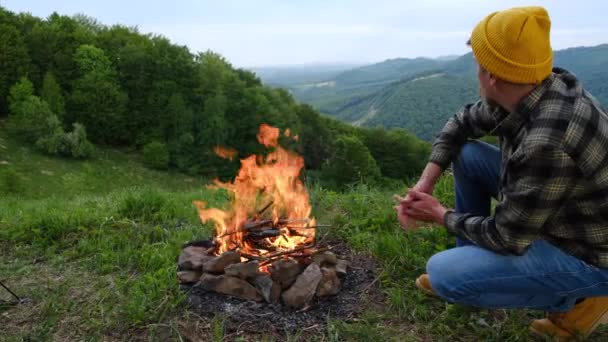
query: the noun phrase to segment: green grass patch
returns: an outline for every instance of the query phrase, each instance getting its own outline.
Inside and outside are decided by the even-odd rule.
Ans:
[[[79,162],[44,156],[15,144],[0,134],[0,147],[9,150],[1,159],[9,162],[0,164],[0,178],[19,185],[8,192],[4,184],[0,210],[0,279],[30,302],[16,306],[0,306],[0,335],[10,340],[121,340],[125,339],[174,340],[197,338],[212,341],[236,340],[249,341],[298,341],[305,340],[328,341],[467,341],[476,340],[499,341],[526,341],[531,339],[526,327],[530,320],[544,314],[532,311],[478,310],[450,304],[425,296],[414,287],[414,279],[425,270],[426,260],[432,255],[454,245],[454,240],[443,228],[428,226],[407,234],[399,228],[392,205],[392,194],[405,192],[406,184],[395,183],[389,188],[375,188],[364,185],[354,186],[343,193],[310,184],[310,194],[315,216],[320,223],[332,225],[318,232],[347,242],[352,248],[375,257],[380,267],[379,282],[387,300],[381,308],[370,307],[355,323],[329,319],[319,335],[312,336],[305,331],[291,332],[284,336],[252,336],[241,338],[226,330],[225,317],[219,316],[211,320],[199,318],[186,309],[175,276],[177,256],[184,241],[211,237],[212,225],[201,225],[192,200],[204,200],[212,206],[223,206],[227,201],[226,193],[207,190],[201,180],[179,174],[163,173],[147,169],[136,157],[114,151],[102,151],[92,160]],[[448,174],[436,185],[435,194],[446,206],[453,206],[453,182]],[[597,340],[608,339],[608,332],[603,328],[592,336]],[[10,300],[9,296],[0,288],[0,300]]]

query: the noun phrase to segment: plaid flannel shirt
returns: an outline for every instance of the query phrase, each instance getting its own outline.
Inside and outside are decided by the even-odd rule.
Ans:
[[[489,134],[499,136],[502,159],[499,200],[493,216],[485,217],[464,213],[448,212],[444,219],[446,228],[452,233],[465,238],[480,246],[502,254],[522,255],[533,241],[541,239],[547,240],[564,251],[596,266],[608,267],[608,115],[593,96],[586,91],[573,75],[562,69],[555,68],[552,74],[523,99],[514,112],[508,113],[500,108],[491,108],[482,101],[467,106],[448,121],[434,143],[430,160],[445,169],[458,154],[461,147],[469,138],[477,138]]]

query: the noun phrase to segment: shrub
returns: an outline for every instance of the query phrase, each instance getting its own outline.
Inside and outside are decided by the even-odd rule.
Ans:
[[[53,114],[45,120],[45,124],[38,134],[41,134],[37,139],[35,143],[35,147],[42,152],[47,153],[53,155],[62,154],[64,149],[63,142],[64,137],[65,133],[58,118]]]
[[[143,149],[143,153],[144,159],[146,164],[151,167],[157,169],[167,169],[169,161],[169,154],[166,145],[160,142],[156,141],[146,144]]]
[[[355,136],[342,135],[337,138],[335,142],[335,148],[333,154],[324,166],[322,171],[324,178],[334,183],[340,187],[358,182],[373,183],[377,181],[380,177],[380,171],[368,148]]]
[[[66,157],[79,158],[87,158],[93,153],[94,147],[87,139],[85,126],[75,122],[73,132],[65,133],[58,119],[55,115],[51,115],[46,121],[46,126],[39,132],[42,134],[37,140],[35,144],[36,148],[45,153],[53,155],[61,155]]]
[[[40,138],[49,134],[49,120],[54,120],[52,118],[53,114],[46,103],[35,96],[31,95],[24,100],[18,103],[11,103],[11,112],[9,118],[9,128],[27,142],[34,143]]]
[[[24,192],[25,186],[22,176],[18,172],[12,168],[7,168],[3,170],[0,169],[0,192],[8,194],[20,194]]]
[[[63,136],[63,154],[66,156],[70,156],[74,158],[86,158],[92,155],[94,151],[94,147],[92,143],[87,139],[86,129],[82,124],[78,123],[74,123],[73,127],[73,131],[68,133]]]

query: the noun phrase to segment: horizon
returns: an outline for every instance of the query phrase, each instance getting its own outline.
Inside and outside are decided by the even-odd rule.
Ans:
[[[94,18],[105,26],[120,25],[137,28],[140,33],[163,35],[174,44],[187,46],[192,53],[210,50],[220,54],[236,67],[249,69],[258,68],[291,68],[317,66],[360,66],[373,64],[392,59],[437,58],[448,56],[462,56],[470,51],[465,43],[474,25],[492,11],[528,4],[524,1],[474,0],[456,3],[446,0],[429,0],[423,4],[389,0],[376,1],[366,0],[335,0],[331,2],[312,0],[306,3],[288,3],[278,0],[262,0],[252,3],[241,0],[234,0],[219,4],[212,1],[187,0],[169,5],[163,1],[134,1],[126,3],[115,0],[108,0],[103,4],[92,1],[60,0],[50,3],[31,0],[1,0],[0,5],[15,14],[26,12],[44,19],[54,12],[70,16],[81,14]],[[551,40],[554,51],[570,48],[595,46],[608,43],[608,24],[600,14],[608,12],[608,4],[589,0],[580,0],[575,7],[568,1],[539,0],[535,2],[547,8],[552,20]]]
[[[242,67],[246,69],[262,69],[269,68],[282,69],[297,68],[316,67],[314,66],[321,67],[362,67],[370,65],[379,64],[390,60],[405,59],[413,60],[414,59],[434,59],[436,60],[444,58],[449,58],[450,61],[464,56],[472,52],[469,47],[469,51],[462,54],[453,54],[434,57],[425,56],[407,57],[395,57],[377,61],[374,61],[367,63],[339,62],[321,62],[305,64],[268,65],[264,65],[249,67]],[[591,48],[604,45],[608,45],[608,42],[607,42],[590,45],[571,46],[560,49],[552,49],[556,52],[570,49]]]

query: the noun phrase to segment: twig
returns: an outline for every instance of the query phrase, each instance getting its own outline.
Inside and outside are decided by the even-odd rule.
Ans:
[[[361,296],[365,294],[368,290],[369,289],[379,280],[380,276],[379,274],[373,281],[364,288],[361,292]]]
[[[270,258],[271,258],[284,255],[293,253],[306,249],[312,248],[316,245],[315,244],[312,244],[308,245],[299,247],[289,250],[281,252],[273,253],[265,257]]]
[[[266,210],[272,206],[274,202],[272,201],[270,201],[265,207],[258,211],[257,215],[256,213],[256,218],[259,218]]]
[[[267,255],[259,256],[252,255],[241,253],[241,256],[243,256],[247,258],[251,258],[253,260],[257,260],[261,261],[260,266],[267,264],[275,260],[279,257],[285,255],[286,255],[297,252],[303,250],[312,248],[316,245],[315,244],[312,244],[308,245],[295,248],[290,250],[273,253]]]
[[[322,253],[328,251],[328,248],[320,248],[318,249],[310,255],[312,256],[316,255],[320,253]]]
[[[311,220],[307,218],[305,219],[279,219],[278,224],[283,224],[283,225],[287,224],[296,223],[309,223],[310,221]]]
[[[241,256],[251,260],[264,261],[266,260],[266,258],[262,256],[258,256],[241,252]]]
[[[309,327],[302,329],[302,331],[306,331],[314,328],[319,326],[319,324],[314,324],[316,325],[313,325]]]
[[[317,245],[321,245],[322,243],[323,242],[324,242],[327,237],[329,233],[330,232],[326,232],[321,239],[317,240]]]
[[[21,298],[13,292],[5,285],[0,280],[0,285],[13,296],[17,299],[18,302],[21,302]]]

